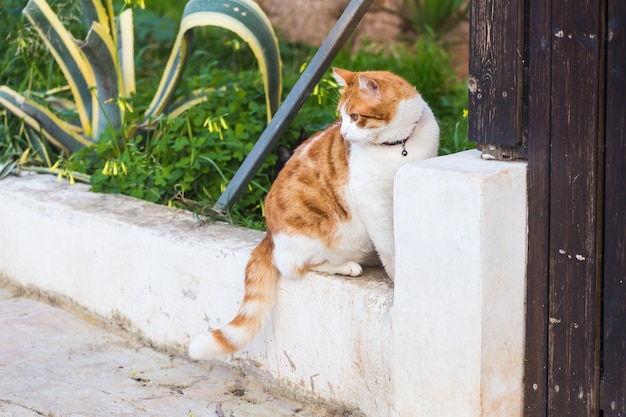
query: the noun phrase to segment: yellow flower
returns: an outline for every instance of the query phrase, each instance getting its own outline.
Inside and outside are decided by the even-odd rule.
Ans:
[[[204,121],[203,126],[203,127],[207,127],[209,132],[212,133],[213,133],[213,124],[211,120],[211,118],[208,118]]]
[[[138,6],[142,9],[145,9],[145,4],[144,0],[124,0],[125,5],[130,5],[128,6],[134,7]]]
[[[126,100],[124,100],[124,107],[129,113],[133,113],[134,111],[134,110],[130,102]]]
[[[468,116],[468,109],[463,109],[463,118],[467,118]]]
[[[59,169],[61,162],[60,158],[59,160],[56,161],[54,165],[50,168],[51,172],[53,172],[57,170],[58,169]]]
[[[219,119],[221,125],[223,129],[224,130],[228,130],[229,127],[224,118],[224,116],[221,116]]]

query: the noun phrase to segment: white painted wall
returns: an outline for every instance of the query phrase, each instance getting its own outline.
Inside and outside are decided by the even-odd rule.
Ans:
[[[356,405],[369,416],[515,416],[521,414],[524,294],[526,243],[526,164],[482,161],[475,150],[404,167],[396,178],[395,197],[398,264],[395,289],[379,271],[368,271],[364,278],[349,279],[311,274],[300,280],[282,280],[274,319],[250,347],[229,360],[249,360],[299,392]],[[225,225],[199,226],[191,214],[122,196],[88,193],[83,185],[70,186],[50,176],[29,176],[0,180],[0,278],[66,296],[78,304],[159,344],[184,352],[190,337],[229,320],[235,313],[243,293],[242,275],[248,255],[263,234]]]

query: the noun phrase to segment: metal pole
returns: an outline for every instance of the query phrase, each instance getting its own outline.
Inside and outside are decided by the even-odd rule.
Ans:
[[[223,211],[231,207],[238,199],[263,163],[278,140],[285,131],[312,91],[358,24],[371,5],[374,0],[351,0],[341,16],[328,35],[302,74],[294,87],[276,113],[224,191],[215,204],[215,209]]]

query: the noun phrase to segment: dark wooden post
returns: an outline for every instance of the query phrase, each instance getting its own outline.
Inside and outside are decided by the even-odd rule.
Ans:
[[[541,0],[528,0],[525,9],[526,33],[525,56],[527,55],[525,80],[527,99],[526,115],[528,155],[528,233],[529,247],[527,273],[527,306],[526,329],[525,382],[524,392],[525,402],[525,417],[543,417],[547,415],[548,382],[548,304],[549,265],[550,185],[550,146],[551,102],[550,95],[545,93],[551,89],[551,65],[552,49],[546,34],[550,33],[551,26],[550,15],[551,5],[549,1]]]
[[[471,16],[469,100],[469,134],[485,155],[502,159],[528,156],[528,216],[527,323],[525,381],[525,415],[529,417],[596,416],[626,416],[626,184],[626,2],[622,0],[473,0]]]
[[[470,54],[468,87],[469,91],[469,107],[472,115],[467,123],[470,140],[476,141],[484,154],[500,159],[513,159],[525,157],[525,150],[522,144],[522,92],[523,6],[523,0],[502,1],[498,0],[480,0],[471,2],[470,13]]]
[[[604,88],[600,83],[603,78],[601,11],[601,1],[570,0],[552,2],[551,32],[545,35],[552,48],[551,65],[551,108],[549,269],[548,343],[548,409],[551,416],[595,416],[598,410],[599,332],[599,262],[601,255],[598,240],[601,214],[598,210],[598,197],[601,191],[599,176],[602,101]]]
[[[600,317],[599,299],[601,274],[599,268],[601,255],[599,198],[602,193],[600,163],[602,159],[601,149],[603,102],[603,13],[601,1],[572,0],[562,2],[539,0],[529,0],[526,6],[526,66],[526,118],[529,171],[529,245],[527,299],[527,326],[525,406],[527,416],[593,416],[598,412]]]
[[[626,107],[624,103],[626,99],[626,0],[610,0],[608,4],[607,21],[608,28],[607,41],[606,156],[606,174],[604,248],[604,320],[601,406],[605,417],[626,417],[626,230]]]

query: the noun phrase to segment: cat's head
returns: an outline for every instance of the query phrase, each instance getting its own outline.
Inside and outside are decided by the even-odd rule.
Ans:
[[[353,72],[343,69],[333,68],[333,73],[337,82],[342,89],[338,107],[342,119],[341,133],[345,140],[355,143],[361,143],[380,144],[397,142],[409,136],[413,130],[421,115],[424,104],[415,88],[402,78],[389,72],[383,71]]]

